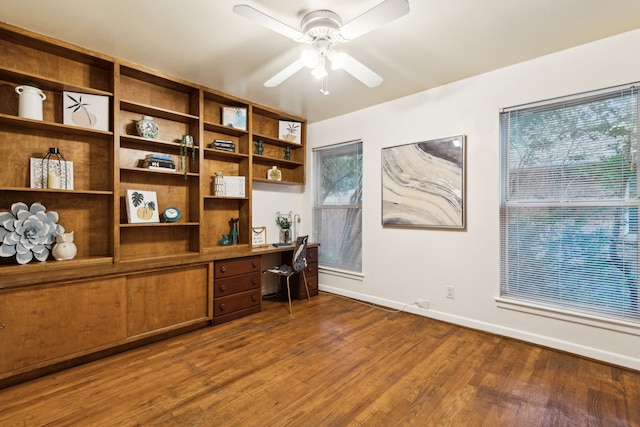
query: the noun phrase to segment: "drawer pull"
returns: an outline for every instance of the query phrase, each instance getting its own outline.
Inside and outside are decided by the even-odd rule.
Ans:
[[[116,307],[119,307],[120,303],[119,301],[116,301],[115,304]]]
[[[257,267],[257,264],[255,260],[253,260],[252,263],[252,267],[255,268]]]
[[[222,284],[222,286],[221,284],[219,288],[221,291],[225,291],[226,289],[226,285]]]
[[[1,324],[0,325],[0,329],[4,329],[6,326],[7,325],[3,323]]]
[[[224,266],[221,266],[220,270],[222,271],[220,272],[224,272],[223,273],[227,271],[227,269],[226,265],[222,265]]]
[[[132,303],[132,298],[128,298],[128,303]]]
[[[223,303],[224,304],[220,304],[219,307],[221,311],[224,311],[226,307],[227,306]]]
[[[252,295],[251,298],[254,303],[257,302],[257,297],[256,295]]]
[[[251,281],[253,285],[256,285],[257,284],[257,280],[254,276]]]

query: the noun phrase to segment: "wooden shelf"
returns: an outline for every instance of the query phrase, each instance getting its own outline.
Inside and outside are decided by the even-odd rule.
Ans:
[[[253,162],[259,164],[270,165],[274,165],[286,167],[296,167],[305,165],[301,162],[298,162],[284,159],[258,155],[253,155]]]
[[[58,92],[68,91],[84,93],[95,95],[108,96],[112,97],[114,93],[90,87],[73,85],[67,82],[43,77],[37,74],[30,73],[0,66],[0,80],[9,81],[21,81],[36,84],[40,89]]]
[[[255,134],[252,135],[254,142],[261,140],[264,142],[285,147],[289,147],[292,149],[296,149],[304,147],[300,144],[271,137],[263,135]]]
[[[149,227],[168,227],[193,226],[197,226],[200,224],[197,222],[181,222],[170,222],[148,223],[128,223],[120,224],[120,228],[128,228]]]
[[[174,175],[178,177],[185,177],[184,173],[177,171],[173,171],[151,170],[146,168],[138,167],[134,168],[128,167],[121,167],[120,170],[123,171],[139,173],[158,174],[167,175],[171,176]],[[200,174],[188,172],[190,173],[186,173],[187,177],[198,177]]]
[[[218,200],[249,200],[249,197],[244,197],[224,196],[216,196],[206,195],[202,197],[206,200],[211,200],[209,199]]]
[[[248,135],[248,131],[219,124],[207,122],[204,122],[204,129],[210,131],[222,133],[235,136],[239,136]]]
[[[113,136],[113,132],[99,130],[74,126],[58,123],[36,120],[10,115],[0,113],[0,124],[22,127],[29,131],[36,130],[63,133],[69,135],[111,137]]]
[[[290,181],[282,180],[280,181],[270,180],[262,178],[253,178],[253,182],[257,182],[264,183],[279,185],[304,185],[300,182],[296,181]]]
[[[82,195],[93,195],[106,196],[113,195],[113,191],[80,190],[75,189],[73,190],[40,188],[20,187],[0,187],[0,191],[15,192],[43,193],[73,194]]]
[[[159,118],[186,123],[198,121],[199,117],[194,115],[181,113],[179,112],[131,101],[125,100],[120,100],[120,108],[124,110],[145,115],[151,116],[155,118]]]
[[[215,149],[211,148],[205,148],[203,149],[205,156],[205,160],[212,159],[217,159],[231,161],[241,161],[249,158],[249,155],[241,153]]]
[[[113,264],[113,257],[101,256],[91,256],[89,257],[77,257],[72,260],[60,261],[53,260],[53,259],[42,262],[34,262],[24,265],[1,265],[1,275],[8,276],[15,274],[22,275],[22,276],[37,273],[52,271],[58,271],[62,269],[94,267],[98,266]],[[0,289],[4,288],[5,283],[0,283]]]

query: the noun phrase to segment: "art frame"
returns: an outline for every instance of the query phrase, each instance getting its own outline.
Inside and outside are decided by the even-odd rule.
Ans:
[[[149,191],[129,189],[125,193],[125,200],[128,223],[132,224],[145,223],[159,223],[159,209],[157,199],[156,191]]]
[[[221,121],[222,125],[229,127],[246,131],[247,129],[247,108],[243,107],[222,107],[221,115],[222,119]]]
[[[66,91],[63,91],[63,124],[105,131],[109,131],[109,96],[96,95]]]
[[[294,121],[287,121],[279,120],[279,126],[278,139],[296,144],[301,144],[301,123]]]
[[[449,137],[390,147],[382,148],[381,160],[382,170],[382,227],[399,227],[453,229],[462,230],[466,229],[466,135],[459,135]]]
[[[256,248],[260,247],[264,247],[268,246],[267,241],[266,235],[267,235],[265,226],[261,226],[259,227],[252,227],[252,247]]]

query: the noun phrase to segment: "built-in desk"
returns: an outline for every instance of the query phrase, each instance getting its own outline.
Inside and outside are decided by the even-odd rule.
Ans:
[[[211,323],[215,325],[223,323],[261,311],[262,269],[262,256],[276,253],[280,253],[280,264],[292,264],[294,246],[283,246],[277,247],[270,245],[265,247],[255,248],[240,256],[214,260],[213,318]],[[309,244],[307,248],[307,260],[308,264],[305,270],[310,296],[315,296],[318,292],[318,244]],[[293,275],[290,280],[291,294],[293,298],[306,299],[307,293],[300,275]]]

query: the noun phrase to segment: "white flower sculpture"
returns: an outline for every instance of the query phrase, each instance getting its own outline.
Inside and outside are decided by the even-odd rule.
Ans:
[[[20,264],[25,264],[31,261],[34,257],[39,261],[46,261],[49,256],[52,246],[55,242],[56,234],[64,232],[64,227],[56,223],[59,218],[58,212],[47,212],[44,206],[37,202],[28,207],[24,202],[18,202],[11,205],[11,212],[0,212],[0,257],[9,257],[16,256],[16,261]]]

